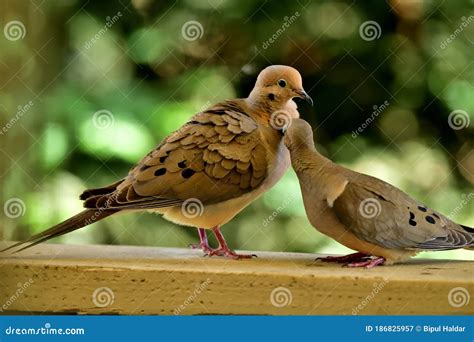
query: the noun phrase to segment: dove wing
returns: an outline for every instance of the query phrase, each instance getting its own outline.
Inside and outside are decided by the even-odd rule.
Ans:
[[[473,243],[473,235],[441,214],[432,210],[410,197],[402,191],[383,181],[373,177],[359,174],[351,181],[347,185],[343,193],[334,202],[334,211],[341,222],[360,239],[375,244],[388,248],[400,249],[405,248],[438,250],[460,248]]]
[[[243,105],[238,100],[220,103],[192,117],[190,121],[169,136],[136,165],[122,181],[107,187],[85,191],[81,198],[85,200],[85,207],[90,208],[133,209],[159,208],[179,205],[187,199],[192,198],[198,199],[204,204],[219,202],[238,197],[255,189],[263,182],[267,173],[267,156],[265,146],[262,142],[257,123],[246,113]]]

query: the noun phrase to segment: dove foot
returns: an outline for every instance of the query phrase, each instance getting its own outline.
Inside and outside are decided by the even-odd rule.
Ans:
[[[253,257],[258,257],[254,254],[240,254],[228,248],[227,249],[223,248],[218,248],[211,251],[211,252],[206,255],[211,256],[219,256],[237,260],[242,259],[250,259]]]
[[[202,228],[199,228],[198,231],[200,240],[200,244],[190,244],[189,247],[193,249],[200,249],[204,252],[205,256],[210,255],[210,254],[213,250],[210,246],[208,242],[206,230]]]
[[[326,262],[345,263],[349,263],[362,262],[366,261],[371,258],[370,257],[369,255],[363,253],[357,252],[358,253],[354,253],[343,256],[331,256],[316,258],[316,261],[321,260],[319,261]]]
[[[212,229],[212,230],[216,238],[219,243],[219,247],[217,249],[213,249],[209,254],[208,252],[208,256],[220,256],[237,260],[240,259],[248,259],[257,256],[253,254],[239,254],[229,248],[225,239],[219,227],[216,227]]]
[[[371,268],[384,264],[385,260],[386,259],[382,257],[379,257],[371,259],[365,261],[357,262],[350,263],[344,266],[351,267],[360,267]]]

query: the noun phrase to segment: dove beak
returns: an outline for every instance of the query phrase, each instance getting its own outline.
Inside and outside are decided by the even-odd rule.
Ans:
[[[306,93],[304,89],[297,89],[299,90],[295,90],[296,96],[297,97],[301,98],[307,102],[312,106],[313,106],[313,101],[311,97]]]

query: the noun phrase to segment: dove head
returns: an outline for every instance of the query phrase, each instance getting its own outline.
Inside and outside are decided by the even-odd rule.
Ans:
[[[251,104],[259,106],[262,109],[268,112],[273,112],[277,110],[284,110],[287,106],[289,101],[296,97],[304,99],[312,105],[313,101],[303,88],[301,75],[297,70],[291,67],[282,65],[272,65],[262,70],[258,76],[255,86],[248,98]]]
[[[291,123],[287,129],[285,135],[284,142],[287,147],[291,152],[298,149],[307,149],[314,150],[315,148],[313,137],[313,132],[312,128],[309,123],[302,119],[296,118],[292,119]]]

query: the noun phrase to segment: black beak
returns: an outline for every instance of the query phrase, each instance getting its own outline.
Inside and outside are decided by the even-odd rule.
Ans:
[[[307,102],[312,106],[313,106],[313,101],[311,97],[302,89],[295,91],[297,95],[297,97],[304,99]]]

